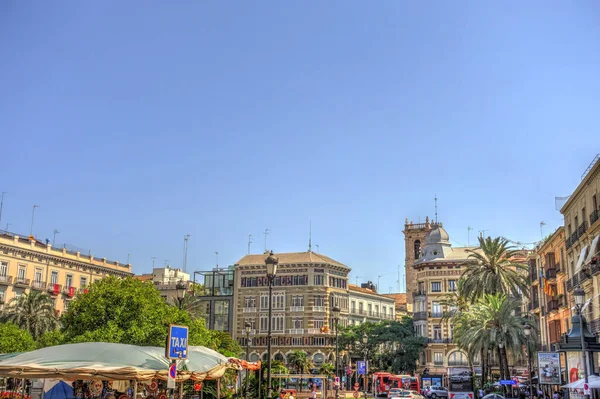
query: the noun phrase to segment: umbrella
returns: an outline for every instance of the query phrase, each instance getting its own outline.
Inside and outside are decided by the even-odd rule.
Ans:
[[[74,395],[72,386],[60,380],[49,379],[45,381],[44,388],[44,399],[74,399]]]
[[[592,375],[588,377],[589,388],[600,388],[600,377],[598,376]],[[562,388],[577,389],[583,389],[584,385],[584,379],[580,379],[580,380],[562,386]]]

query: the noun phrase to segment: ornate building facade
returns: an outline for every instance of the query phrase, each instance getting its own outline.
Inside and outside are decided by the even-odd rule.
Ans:
[[[12,299],[30,291],[38,291],[50,296],[54,303],[55,311],[59,314],[68,308],[69,302],[80,292],[84,292],[89,284],[102,278],[111,275],[123,278],[132,276],[130,264],[123,264],[118,262],[70,251],[64,248],[54,248],[48,243],[44,243],[32,237],[22,237],[4,231],[0,236],[0,308]]]
[[[358,325],[367,322],[377,322],[389,320],[390,321],[395,319],[395,299],[377,293],[373,283],[369,282],[360,286],[349,284],[349,299],[350,303],[349,320],[349,325]]]
[[[341,309],[340,326],[348,326],[349,313],[348,274],[351,268],[326,256],[310,252],[280,253],[274,255],[279,261],[272,294],[272,358],[287,363],[289,354],[295,350],[305,350],[317,368],[323,362],[335,360],[335,337],[331,312],[332,307],[336,305]],[[265,260],[268,254],[246,255],[234,265],[234,337],[245,349],[247,341],[244,327],[247,322],[251,327],[250,336],[250,360],[267,359],[268,299],[268,283],[266,272]]]

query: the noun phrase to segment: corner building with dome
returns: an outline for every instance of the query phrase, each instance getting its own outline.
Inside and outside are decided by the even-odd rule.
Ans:
[[[453,366],[468,366],[469,362],[465,353],[459,350],[453,342],[453,328],[450,321],[443,319],[445,313],[454,310],[441,304],[448,298],[456,293],[458,281],[464,270],[465,263],[469,261],[467,250],[474,250],[478,247],[453,247],[450,243],[449,236],[441,223],[430,222],[427,218],[425,223],[416,224],[406,221],[404,230],[406,251],[407,294],[412,298],[414,327],[416,334],[426,339],[426,347],[419,360],[417,372],[422,376],[423,380],[431,383],[444,382],[447,375],[447,368]],[[475,359],[475,366],[479,365],[479,359]]]

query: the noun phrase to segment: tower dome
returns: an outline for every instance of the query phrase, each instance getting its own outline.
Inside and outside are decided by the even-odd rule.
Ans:
[[[445,229],[440,226],[430,231],[426,237],[425,243],[428,244],[449,244],[449,236]]]

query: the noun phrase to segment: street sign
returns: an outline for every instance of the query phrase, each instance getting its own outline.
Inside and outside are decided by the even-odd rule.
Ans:
[[[359,392],[355,391],[353,394],[354,399],[355,398],[358,398],[359,396]]]
[[[517,383],[513,380],[500,380],[500,384],[503,385],[514,385]]]
[[[346,374],[348,375],[352,375],[353,373],[352,367],[351,366],[347,366],[346,369]]]
[[[588,383],[584,383],[584,395],[589,395],[591,394],[590,390],[589,385]]]
[[[357,361],[357,371],[358,375],[366,375],[367,373],[367,365],[365,361]]]
[[[354,387],[353,385],[355,391],[358,391],[360,387],[360,384],[357,382],[355,382],[354,385]]]
[[[334,381],[335,386],[340,386],[340,378],[336,376],[335,379],[335,383]]]
[[[177,374],[176,363],[172,363],[169,368],[167,387],[169,389],[175,389],[176,385],[176,378]]]
[[[170,325],[167,345],[166,350],[166,357],[169,359],[187,359],[188,343],[188,327],[175,325]]]

